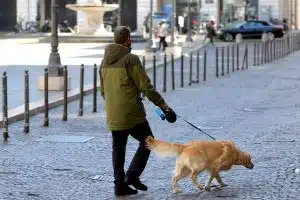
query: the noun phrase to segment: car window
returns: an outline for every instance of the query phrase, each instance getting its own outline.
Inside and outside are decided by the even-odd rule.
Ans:
[[[265,27],[266,25],[260,22],[256,22],[256,26],[259,27]]]
[[[243,27],[246,28],[253,28],[257,26],[256,23],[257,22],[248,22],[244,24]]]

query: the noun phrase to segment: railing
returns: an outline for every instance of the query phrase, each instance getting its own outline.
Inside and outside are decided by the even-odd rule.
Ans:
[[[254,42],[246,44],[234,44],[218,47],[200,48],[195,51],[191,51],[187,54],[182,53],[176,61],[174,54],[165,54],[163,57],[162,73],[156,65],[156,55],[153,55],[153,65],[151,70],[153,86],[157,89],[158,86],[162,86],[162,92],[166,92],[169,90],[176,90],[177,87],[183,88],[186,83],[190,86],[193,84],[199,84],[213,78],[217,78],[228,76],[233,73],[247,70],[249,66],[256,67],[269,63],[282,58],[295,51],[299,50],[300,46],[300,33],[292,33],[285,37],[266,42]],[[9,121],[7,104],[8,102],[7,94],[8,90],[7,83],[8,75],[5,71],[2,76],[2,129],[4,142],[8,142],[9,135],[8,130]],[[30,121],[29,92],[29,73],[26,69],[24,76],[24,133],[29,133]],[[48,69],[45,69],[44,74],[44,126],[49,127],[49,106],[48,73]],[[69,90],[68,85],[68,67],[64,66],[64,73],[63,108],[62,121],[68,121],[68,94]],[[78,115],[79,117],[83,116],[83,104],[85,92],[84,91],[84,65],[81,65],[80,70],[79,108]],[[93,107],[92,112],[97,112],[97,89],[98,91],[97,80],[98,68],[95,63],[93,70],[93,87],[92,91],[93,99]],[[146,60],[144,56],[141,63],[146,67]],[[170,77],[170,84],[168,84],[168,73],[170,69]],[[239,55],[242,51],[242,57]],[[171,62],[168,62],[169,58]]]

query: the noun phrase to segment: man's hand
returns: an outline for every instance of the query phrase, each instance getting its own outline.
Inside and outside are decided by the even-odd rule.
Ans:
[[[169,111],[169,107],[165,102],[160,108],[163,110],[167,111],[168,109]]]

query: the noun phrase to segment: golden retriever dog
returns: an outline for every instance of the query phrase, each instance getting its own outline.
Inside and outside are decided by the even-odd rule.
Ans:
[[[181,190],[178,189],[178,181],[188,176],[189,176],[194,184],[202,191],[202,186],[198,183],[197,178],[198,174],[206,170],[211,174],[207,181],[205,185],[205,190],[210,192],[210,185],[214,177],[222,187],[226,186],[220,177],[219,172],[224,171],[230,170],[233,165],[241,165],[249,169],[253,169],[254,165],[251,160],[250,154],[242,151],[237,148],[233,142],[229,141],[192,141],[188,143],[184,144],[171,143],[162,141],[150,136],[146,138],[146,142],[147,148],[153,151],[154,153],[163,157],[168,157],[175,156],[177,157],[175,170],[175,174],[172,179],[172,184],[173,192],[177,192]]]

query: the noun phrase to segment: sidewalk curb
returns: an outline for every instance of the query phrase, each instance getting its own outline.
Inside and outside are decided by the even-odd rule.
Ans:
[[[12,109],[8,110],[8,124],[11,124],[25,119],[24,107],[24,103],[23,105]],[[32,101],[29,105],[29,116],[31,117],[44,112],[45,110],[44,103],[44,99],[33,102]],[[64,102],[63,96],[61,95],[57,96],[49,97],[49,110],[62,106]],[[78,100],[80,96],[80,88],[76,88],[69,92],[68,93],[68,103],[74,101]],[[93,93],[93,86],[94,85],[90,84],[84,86],[84,97]],[[0,128],[4,127],[3,126],[3,117],[1,112],[0,114]],[[194,44],[187,53],[197,50],[198,48]],[[165,62],[161,61],[163,62],[158,62],[156,65],[157,68],[163,66]],[[150,67],[146,68],[146,72],[149,72],[153,67],[151,64]],[[181,56],[174,56],[174,61],[175,61],[181,58]],[[99,94],[99,89],[100,85],[97,85],[97,94]],[[167,64],[171,62],[170,58],[167,62]]]

